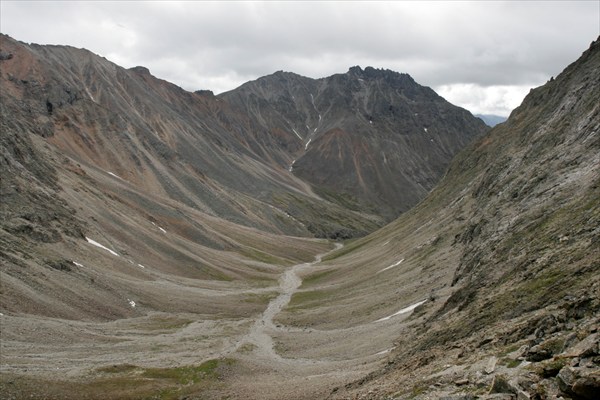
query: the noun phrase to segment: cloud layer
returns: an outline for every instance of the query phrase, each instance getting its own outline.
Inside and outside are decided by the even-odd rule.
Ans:
[[[577,58],[600,33],[600,2],[228,2],[16,2],[3,0],[0,4],[0,25],[3,32],[19,40],[44,44],[66,44],[89,49],[125,67],[144,65],[155,75],[175,83],[188,90],[211,89],[218,93],[235,88],[244,82],[282,69],[303,75],[318,78],[345,71],[352,65],[371,66],[410,73],[419,83],[432,87],[449,100],[474,112],[506,115],[519,103],[530,88],[542,84]]]

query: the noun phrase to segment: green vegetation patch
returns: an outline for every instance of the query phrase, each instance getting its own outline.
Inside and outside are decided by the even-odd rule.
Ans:
[[[132,399],[148,398],[169,400],[181,398],[181,396],[199,393],[206,389],[220,384],[220,380],[225,368],[234,364],[235,360],[231,359],[212,359],[197,365],[192,365],[170,368],[146,368],[130,364],[120,364],[99,368],[95,371],[110,375],[84,383],[66,382],[55,381],[50,383],[49,391],[63,393],[60,397],[65,399],[74,398],[109,398]],[[78,397],[74,397],[68,393],[77,393]]]
[[[171,380],[180,384],[185,385],[194,384],[206,379],[216,378],[217,374],[216,370],[221,361],[216,359],[213,359],[196,366],[185,366],[173,368],[146,368],[141,375],[147,378],[156,379]]]
[[[310,307],[312,305],[316,302],[321,303],[326,299],[332,295],[332,291],[324,290],[320,290],[316,291],[308,291],[296,292],[292,297],[287,308],[291,310]]]
[[[315,193],[333,203],[336,203],[344,207],[354,211],[367,211],[372,213],[376,213],[376,208],[373,206],[366,206],[363,204],[361,204],[357,198],[351,194],[346,192],[338,192],[322,186],[314,186]]]
[[[243,301],[250,304],[267,304],[272,300],[276,298],[279,294],[278,292],[274,292],[260,293],[252,293],[248,294],[245,296]]]
[[[242,255],[253,260],[273,265],[278,265],[287,266],[293,264],[289,260],[285,260],[276,256],[267,253],[254,248],[246,247],[240,249],[239,252]]]
[[[539,363],[532,364],[532,368],[535,373],[542,377],[547,378],[555,377],[564,366],[568,364],[568,359],[563,357],[559,357]]]
[[[318,272],[310,275],[304,279],[303,278],[302,286],[307,286],[313,284],[315,284],[321,282],[335,272],[337,271],[333,270],[326,270],[324,271]]]
[[[322,259],[323,262],[333,260],[343,256],[360,248],[364,246],[372,241],[372,239],[369,240],[365,239],[357,239],[346,242],[344,247],[338,250],[333,252]]]
[[[504,365],[508,368],[515,368],[521,364],[521,361],[517,359],[514,359],[506,357],[506,358],[501,359],[499,363],[502,365]]]
[[[175,330],[183,328],[187,326],[194,321],[190,319],[161,315],[163,316],[156,316],[150,319],[146,320],[136,323],[135,328],[148,331],[161,330]]]
[[[114,365],[98,368],[97,371],[99,372],[115,374],[116,373],[126,373],[131,372],[138,369],[138,367],[134,365],[130,364],[116,364],[118,365]]]

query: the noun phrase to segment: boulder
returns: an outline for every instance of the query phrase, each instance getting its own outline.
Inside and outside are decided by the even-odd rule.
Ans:
[[[592,400],[597,399],[600,392],[600,373],[597,369],[579,368],[575,368],[568,366],[563,367],[557,375],[557,382],[560,390],[566,395],[574,399]]]
[[[557,338],[551,338],[539,344],[534,346],[529,349],[526,355],[526,361],[537,362],[552,358],[555,355],[562,351],[564,343],[564,340]]]
[[[582,377],[576,380],[572,387],[572,392],[578,396],[584,399],[589,400],[597,399],[600,394],[600,375],[597,371],[595,374],[591,374]]]
[[[597,332],[589,335],[585,338],[570,348],[568,350],[565,355],[568,357],[574,357],[583,358],[592,357],[600,354],[600,345],[598,336]]]
[[[485,373],[489,375],[490,374],[494,372],[496,366],[497,360],[498,359],[494,356],[492,356],[488,361],[484,370]]]

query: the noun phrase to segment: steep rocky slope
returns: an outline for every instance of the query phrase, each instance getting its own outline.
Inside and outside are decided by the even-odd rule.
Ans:
[[[245,115],[234,112],[226,103],[205,92],[189,93],[174,85],[154,77],[143,66],[126,70],[85,50],[64,46],[27,45],[2,35],[2,51],[7,55],[2,61],[2,104],[6,127],[22,137],[31,132],[46,139],[47,143],[76,163],[85,163],[130,183],[142,191],[164,196],[201,211],[237,223],[276,233],[328,236],[364,234],[381,224],[380,217],[350,210],[323,200],[313,193],[307,184],[289,173],[287,166],[290,157],[277,141]]]
[[[324,197],[350,208],[367,210],[391,219],[413,206],[426,195],[440,178],[453,155],[475,137],[486,132],[487,126],[465,110],[450,104],[429,88],[417,84],[409,75],[380,69],[353,67],[348,72],[320,79],[313,79],[286,72],[279,72],[245,84],[239,88],[219,96],[240,112],[250,115],[267,131],[278,138],[293,157],[290,167],[293,174],[311,183],[317,192]]]
[[[506,122],[458,154],[444,179],[422,203],[385,228],[345,247],[315,274],[308,275],[281,322],[337,330],[371,321],[397,326],[399,336],[390,350],[387,365],[363,379],[332,391],[331,398],[387,399],[392,398],[442,398],[453,399],[490,398],[554,398],[593,399],[600,388],[600,357],[598,331],[600,304],[600,107],[600,39],[556,78],[531,92]]]

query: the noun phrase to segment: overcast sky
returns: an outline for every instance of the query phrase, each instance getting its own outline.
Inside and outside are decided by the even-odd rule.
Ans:
[[[519,104],[530,88],[540,86],[576,59],[600,34],[600,0],[591,1],[423,2],[340,2],[199,2],[183,1],[177,2],[41,1],[33,2],[1,0],[0,5],[0,30],[18,40],[42,44],[62,44],[86,48],[124,67],[147,66],[153,75],[172,82],[188,90],[209,89],[217,93],[233,89],[245,82],[281,70],[317,78],[345,72],[352,66],[384,68],[408,73],[420,84],[431,87],[448,100],[475,113],[506,115]]]

